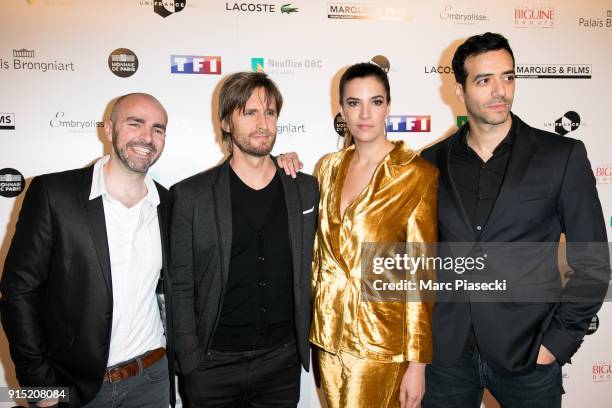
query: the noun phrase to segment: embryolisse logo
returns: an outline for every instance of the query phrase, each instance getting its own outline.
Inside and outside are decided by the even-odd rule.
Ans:
[[[449,21],[455,24],[468,25],[475,25],[475,24],[488,21],[488,16],[482,13],[476,12],[465,12],[460,10],[456,10],[450,5],[446,5],[443,10],[440,14],[440,19],[444,21]]]
[[[58,111],[55,116],[51,119],[49,123],[52,128],[63,128],[75,132],[80,132],[93,131],[97,128],[101,128],[104,126],[104,122],[92,119],[88,120],[74,120],[65,118],[65,113],[62,111]]]

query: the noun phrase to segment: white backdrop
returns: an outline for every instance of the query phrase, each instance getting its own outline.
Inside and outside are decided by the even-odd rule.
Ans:
[[[612,0],[591,0],[581,3],[571,0],[519,0],[499,2],[460,0],[433,1],[399,0],[356,0],[349,4],[314,0],[243,2],[212,0],[1,0],[0,5],[0,168],[16,169],[27,179],[39,174],[84,166],[104,153],[99,124],[107,114],[109,102],[118,95],[136,91],[153,93],[166,107],[170,116],[165,152],[152,170],[153,177],[167,187],[186,177],[217,164],[222,158],[214,112],[219,80],[228,73],[260,66],[277,82],[285,98],[275,152],[298,151],[309,173],[320,155],[337,149],[339,141],[332,121],[337,112],[337,83],[342,67],[380,55],[389,59],[393,116],[429,116],[429,132],[389,132],[390,137],[404,139],[417,150],[450,133],[464,110],[454,95],[450,62],[455,48],[469,35],[490,31],[505,34],[514,49],[518,72],[533,76],[518,79],[513,111],[531,125],[585,141],[596,176],[607,224],[610,229],[612,212],[612,161],[609,157],[612,83],[608,78],[612,70]],[[611,308],[607,303],[599,314],[601,327],[587,338],[570,366],[564,367],[565,407],[610,408],[612,400]],[[23,195],[14,198],[0,197],[0,265],[4,262]],[[0,385],[17,386],[4,336],[0,339]],[[303,373],[301,407],[319,407],[311,374]],[[132,76],[120,77],[110,71],[109,58],[118,67],[132,66],[132,52],[139,64]],[[191,65],[180,65],[195,58],[195,74],[188,74]]]

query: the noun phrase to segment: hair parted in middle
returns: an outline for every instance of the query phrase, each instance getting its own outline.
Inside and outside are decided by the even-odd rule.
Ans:
[[[221,125],[222,140],[227,147],[230,153],[232,152],[232,144],[231,133],[223,129],[223,123],[231,129],[232,125],[231,119],[235,110],[240,110],[243,114],[247,102],[255,90],[261,88],[265,91],[266,102],[269,106],[273,100],[275,101],[277,115],[279,115],[283,104],[283,98],[276,84],[264,72],[238,72],[228,76],[224,81],[219,94],[218,116]]]
[[[347,68],[341,77],[339,83],[339,102],[341,106],[343,105],[345,93],[346,84],[352,80],[358,78],[374,77],[382,83],[386,93],[386,100],[387,104],[391,102],[390,86],[387,74],[385,72],[380,66],[373,62],[363,62],[354,64]],[[344,148],[348,147],[355,143],[347,127],[344,137]]]

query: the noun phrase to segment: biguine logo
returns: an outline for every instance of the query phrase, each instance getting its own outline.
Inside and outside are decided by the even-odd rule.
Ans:
[[[14,70],[25,71],[38,71],[42,72],[57,71],[75,71],[74,62],[51,60],[37,61],[35,58],[35,51],[32,49],[28,50],[28,49],[23,48],[21,49],[13,49],[13,54],[12,67]],[[1,58],[0,59],[0,70],[7,70],[11,68],[11,64],[7,61]]]
[[[344,119],[341,115],[341,113],[339,113],[335,116],[334,121],[334,128],[336,132],[339,136],[343,137],[346,135],[347,129],[346,121]]]
[[[112,73],[119,77],[124,78],[132,76],[137,72],[139,65],[138,59],[135,53],[126,48],[118,48],[111,52],[108,58],[108,66]]]
[[[457,126],[457,128],[460,128],[469,121],[469,116],[457,116],[456,122]]]
[[[549,79],[591,79],[592,75],[592,64],[518,64],[515,68],[516,78]]]
[[[387,117],[386,126],[386,132],[431,132],[431,119],[429,115],[391,115]]]
[[[597,315],[594,315],[587,329],[586,334],[587,335],[591,335],[595,333],[599,327],[599,320]]]
[[[327,14],[329,19],[349,19],[372,20],[401,21],[409,21],[411,18],[407,8],[403,7],[398,7],[386,6],[378,4],[361,4],[339,3],[328,3],[327,8]]]
[[[0,170],[0,196],[9,198],[18,196],[23,190],[25,186],[25,180],[23,176],[20,172],[15,169],[11,168],[4,168]]]
[[[612,361],[602,361],[600,362],[593,363],[592,368],[592,374],[593,382],[598,383],[607,383],[612,382]]]
[[[597,184],[612,184],[612,165],[608,164],[599,164],[594,169],[594,173],[596,180]],[[612,228],[612,222],[611,225]]]
[[[15,130],[15,114],[13,113],[0,113],[0,130]]]
[[[221,56],[204,56],[182,55],[171,55],[171,73],[176,74],[198,74],[217,75],[221,75],[222,69],[221,60]]]
[[[516,8],[515,7],[514,15],[515,27],[520,28],[554,28],[555,22],[555,7],[539,6],[521,6]]]

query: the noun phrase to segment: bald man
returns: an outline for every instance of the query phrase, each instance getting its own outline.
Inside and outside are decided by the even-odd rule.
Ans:
[[[1,283],[0,313],[20,387],[68,388],[67,401],[52,398],[30,402],[37,407],[61,406],[78,407],[167,407],[174,402],[172,351],[171,325],[169,307],[170,284],[166,271],[168,191],[146,174],[164,149],[167,113],[159,101],[151,95],[136,93],[119,97],[103,129],[111,146],[110,153],[86,168],[34,177],[26,194],[14,235],[5,263]]]

